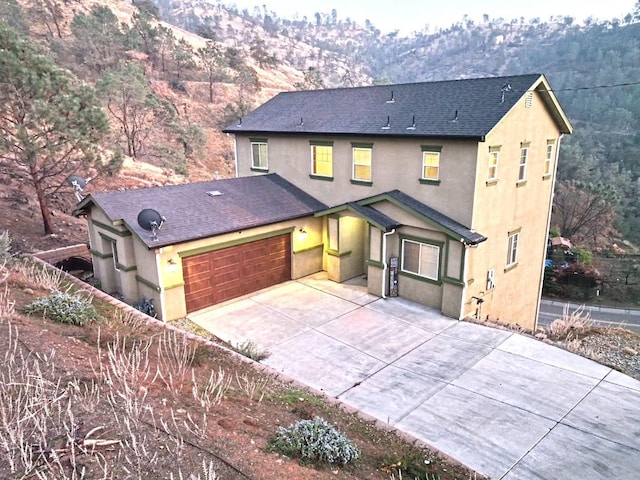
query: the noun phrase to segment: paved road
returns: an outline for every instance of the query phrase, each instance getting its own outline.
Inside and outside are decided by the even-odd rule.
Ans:
[[[585,306],[585,310],[588,310],[596,324],[604,326],[621,327],[629,329],[640,333],[640,310],[623,309],[595,306]],[[538,319],[538,325],[543,326],[549,325],[552,321],[562,316],[565,305],[569,306],[570,311],[573,311],[581,306],[578,304],[568,303],[560,301],[543,299],[541,302],[540,313]]]

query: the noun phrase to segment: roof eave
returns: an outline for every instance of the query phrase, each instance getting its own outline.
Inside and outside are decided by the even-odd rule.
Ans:
[[[274,135],[297,136],[319,136],[346,137],[370,137],[393,138],[434,138],[452,140],[485,141],[486,133],[470,135],[451,135],[419,133],[405,134],[396,133],[372,132],[333,132],[274,130],[268,130],[249,129],[245,130],[223,130],[223,133],[227,133],[237,135],[241,134],[252,135]]]

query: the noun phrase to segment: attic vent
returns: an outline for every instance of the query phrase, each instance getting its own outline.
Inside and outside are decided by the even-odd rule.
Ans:
[[[391,95],[390,99],[385,102],[387,103],[395,103],[394,93],[393,89],[391,92]]]
[[[218,196],[219,196],[223,195],[221,191],[217,190],[211,190],[213,191],[208,191],[206,192],[207,196],[213,197]]]
[[[533,99],[533,92],[528,92],[526,97],[525,100],[525,108],[531,108]]]

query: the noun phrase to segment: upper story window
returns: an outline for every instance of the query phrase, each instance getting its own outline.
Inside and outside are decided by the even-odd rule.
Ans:
[[[421,183],[439,183],[440,179],[440,158],[442,147],[436,146],[426,146],[421,146],[422,152],[422,160]]]
[[[311,142],[311,177],[320,177],[333,178],[333,142]]]
[[[519,230],[514,232],[510,232],[508,236],[508,249],[506,266],[507,268],[515,266],[517,264],[519,239],[520,232]]]
[[[519,167],[518,182],[526,182],[526,175],[527,165],[529,150],[530,143],[521,143],[520,154]]]
[[[402,251],[401,256],[402,260],[401,267],[402,271],[432,280],[439,281],[439,270],[440,248],[435,245],[407,239],[402,239]]]
[[[352,156],[353,160],[352,175],[352,180],[359,182],[372,182],[372,144],[352,144]]]
[[[258,170],[268,170],[268,148],[266,139],[251,139],[251,143],[252,161],[251,168]]]
[[[490,182],[497,181],[498,177],[498,168],[500,148],[498,145],[493,147],[489,147],[488,169],[487,180]]]
[[[553,160],[554,156],[555,140],[547,140],[546,153],[544,161],[544,165],[543,174],[545,176],[550,176],[552,173]]]

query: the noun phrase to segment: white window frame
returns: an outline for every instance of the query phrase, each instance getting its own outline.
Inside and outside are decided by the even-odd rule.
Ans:
[[[529,145],[522,145],[520,149],[519,174],[518,172],[518,182],[525,182],[526,180],[527,166],[529,150]]]
[[[113,239],[109,239],[109,241],[111,245],[113,264],[114,268],[116,271],[120,271],[119,264],[118,250],[117,246],[118,244],[117,240]]]
[[[440,179],[439,175],[440,169],[440,164],[441,156],[440,152],[434,151],[428,151],[426,150],[422,152],[422,169],[421,176],[422,180],[433,181],[439,181]],[[435,177],[429,176],[426,175],[426,168],[436,168],[436,173]],[[433,165],[431,164],[427,165],[427,158],[434,155],[437,160],[437,164]]]
[[[498,181],[498,175],[499,155],[500,151],[498,149],[492,150],[490,149],[489,153],[488,166],[488,176],[487,181]],[[491,161],[495,158],[495,162]]]
[[[311,176],[333,178],[333,145],[315,144],[311,144]],[[329,155],[331,159],[331,174],[327,175],[316,172],[316,161],[327,161],[325,160],[316,160],[318,157],[318,148],[322,149],[326,148],[329,149]]]
[[[552,173],[552,169],[553,161],[555,146],[555,141],[548,139],[546,147],[546,156],[544,161],[544,165],[543,176],[550,176]]]
[[[373,158],[372,151],[373,149],[370,147],[361,147],[352,147],[352,180],[364,182],[372,182],[372,162]],[[369,171],[369,175],[368,178],[359,178],[356,174],[356,166],[368,167]],[[369,162],[368,164],[358,163],[356,161],[356,152],[368,152],[368,158]]]
[[[507,260],[506,267],[512,267],[518,263],[518,250],[520,239],[520,231],[516,231],[509,234],[508,239]]]
[[[251,168],[257,170],[268,170],[268,145],[266,141],[251,141]],[[258,162],[256,165],[256,148],[257,146],[258,159],[257,157]],[[264,165],[262,165],[263,157],[264,153]]]
[[[440,256],[441,246],[410,239],[402,239],[401,258],[401,271],[413,275],[435,281],[439,281],[440,273]],[[418,267],[416,271],[407,269],[405,258],[405,248],[408,243],[418,245],[419,249]],[[423,255],[430,253],[435,253],[435,262],[432,261],[428,263],[435,267],[435,272],[423,272],[421,268],[423,264]]]

